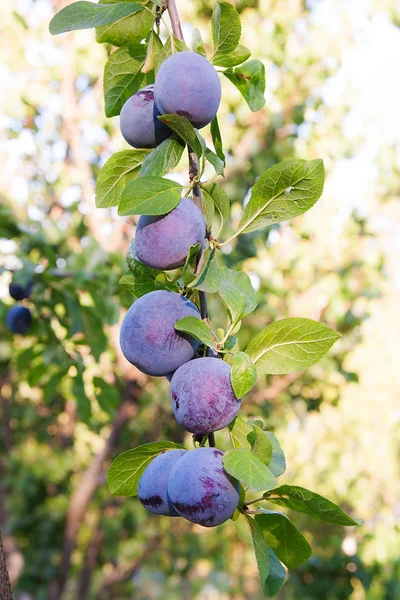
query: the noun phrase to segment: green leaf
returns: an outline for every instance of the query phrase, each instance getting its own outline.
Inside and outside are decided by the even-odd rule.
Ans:
[[[196,277],[188,286],[190,288],[194,288],[209,293],[216,293],[219,285],[219,269],[215,259],[215,247],[212,250],[208,249],[203,255],[203,264],[198,275]]]
[[[284,374],[299,371],[316,363],[321,359],[340,336],[337,332],[313,320],[304,318],[286,318],[271,324],[255,337],[246,349],[257,369],[258,374]]]
[[[304,513],[329,524],[345,526],[357,526],[361,524],[349,516],[338,506],[320,495],[298,486],[284,485],[273,490],[265,495],[266,499],[271,502],[298,512]],[[273,496],[269,498],[269,493]]]
[[[146,49],[144,45],[137,44],[133,46],[120,48],[111,54],[105,66],[103,86],[104,87],[105,111],[107,117],[111,117],[119,115],[123,105],[130,97],[143,87],[144,77],[141,72],[146,56]]]
[[[256,456],[271,470],[270,464],[272,457],[273,451],[272,444],[267,434],[264,430],[253,423],[253,425],[255,436],[253,446],[253,451]]]
[[[73,379],[72,390],[76,403],[76,407],[79,417],[83,422],[88,423],[90,422],[92,414],[91,405],[90,401],[86,394],[83,381],[82,374],[78,373]]]
[[[280,560],[290,569],[298,567],[309,559],[312,553],[312,549],[305,538],[289,519],[283,513],[272,511],[266,511],[261,508],[262,514],[255,515],[255,521],[262,531],[265,541],[272,549]]]
[[[154,14],[148,9],[142,6],[140,12],[124,18],[113,24],[96,28],[96,41],[99,43],[109,43],[117,46],[132,45],[137,44],[147,37],[152,27],[154,20]],[[128,5],[133,6],[129,2]]]
[[[215,340],[211,331],[207,324],[202,320],[196,317],[190,316],[185,317],[176,322],[174,327],[179,331],[186,333],[194,337],[210,348],[215,348]]]
[[[102,316],[103,316],[91,307],[81,307],[81,314],[84,325],[84,332],[87,344],[89,345],[92,353],[97,362],[99,361],[101,354],[107,349],[107,338],[104,331]]]
[[[223,174],[224,169],[225,165],[224,161],[216,154],[212,151],[210,149],[206,148],[205,152],[205,156],[208,162],[213,166],[215,171],[217,175],[219,175]]]
[[[255,520],[248,515],[249,514],[242,513],[245,520],[250,530],[252,537],[255,553],[260,579],[261,587],[264,593],[269,597],[268,592],[267,583],[270,571],[268,547],[266,543],[262,532]]]
[[[198,260],[200,249],[200,244],[196,244],[195,246],[190,246],[188,254],[186,258],[185,264],[182,269],[182,277],[184,286],[188,286],[195,278],[195,270]]]
[[[286,579],[286,573],[285,569],[272,549],[268,545],[269,565],[270,571],[266,583],[266,589],[267,597],[273,597],[278,593]]]
[[[297,216],[307,211],[315,204],[322,194],[324,183],[324,170],[323,161],[319,159],[308,161],[292,159],[277,164],[264,172],[254,185],[250,199],[246,206],[238,227],[238,233],[250,232]]]
[[[166,123],[169,127],[191,147],[196,154],[199,162],[203,154],[203,149],[200,137],[197,131],[189,121],[180,115],[176,114],[167,114],[157,117],[162,121]]]
[[[99,389],[96,392],[96,397],[97,401],[102,409],[111,416],[115,414],[121,402],[121,395],[119,391],[115,385],[108,384],[102,377],[94,377],[93,380],[94,386]]]
[[[267,431],[263,432],[267,435],[272,445],[272,457],[268,465],[269,468],[274,475],[278,477],[284,473],[286,469],[286,462],[284,454],[277,438],[272,432]]]
[[[230,205],[229,200],[223,188],[215,183],[210,185],[201,185],[202,189],[206,191],[212,198],[220,216],[221,222],[221,228],[225,221],[229,219],[230,215]]]
[[[239,417],[236,417],[229,426],[230,434],[232,443],[235,449],[242,448],[251,449],[251,443],[249,438],[254,432],[253,427],[250,425],[243,419]]]
[[[182,141],[173,137],[170,137],[157,146],[145,159],[140,170],[140,177],[151,175],[161,177],[175,168],[178,164],[182,156],[185,146]]]
[[[118,210],[118,215],[163,215],[168,213],[174,209],[181,201],[182,191],[182,186],[178,183],[171,180],[152,176],[145,176],[130,182],[126,187],[122,195]]]
[[[231,381],[234,393],[237,398],[241,398],[252,389],[256,381],[257,376],[256,369],[248,355],[244,352],[240,352],[235,355],[231,371]]]
[[[236,86],[246,101],[250,109],[255,112],[261,109],[265,103],[265,99],[264,95],[265,91],[265,66],[258,60],[250,60],[242,66],[227,70],[222,73]]]
[[[210,128],[212,139],[215,150],[217,154],[225,164],[226,162],[225,155],[223,151],[223,147],[219,124],[217,116],[215,116],[211,123]]]
[[[251,450],[244,448],[240,448],[226,452],[223,457],[223,461],[224,467],[227,472],[253,491],[261,491],[271,489],[276,485],[276,479],[268,468]]]
[[[152,71],[154,71],[158,55],[162,48],[162,43],[158,35],[153,31],[150,33],[149,40],[147,46],[147,51],[145,60],[142,69],[142,73],[145,74],[149,73]]]
[[[193,30],[192,39],[192,51],[197,53],[205,57],[206,59],[206,54],[203,40],[200,32],[197,28]]]
[[[152,291],[166,289],[170,289],[177,292],[176,285],[165,280],[160,282],[160,276],[164,275],[163,271],[152,269],[134,259],[129,262],[129,268],[130,270],[124,273],[119,282],[123,286],[127,289],[137,298],[138,298]]]
[[[183,449],[183,446],[167,441],[161,442],[149,443],[127,451],[118,456],[113,462],[108,473],[108,484],[110,492],[114,495],[123,496],[136,496],[137,494],[139,481],[142,474],[146,468],[154,458],[164,451],[171,449]]]
[[[250,56],[251,52],[245,45],[239,44],[232,52],[228,53],[218,53],[213,57],[211,61],[213,65],[218,66],[229,68],[239,65],[246,61]]]
[[[203,209],[203,215],[205,219],[208,230],[211,230],[213,220],[215,211],[215,205],[213,199],[210,195],[206,190],[202,189]]]
[[[143,11],[143,6],[132,3],[122,2],[110,5],[104,4],[93,4],[92,2],[78,1],[67,6],[57,13],[50,22],[49,30],[52,35],[56,35],[75,30],[92,28],[104,25],[108,25],[116,22],[132,14]]]
[[[236,323],[244,317],[254,311],[257,305],[255,289],[252,286],[250,279],[246,273],[232,270],[227,267],[221,267],[219,270],[219,281],[218,292],[228,307],[232,323]]]
[[[214,54],[220,53],[219,54],[232,52],[236,47],[238,45],[241,33],[241,23],[239,15],[236,9],[229,2],[217,2],[212,15],[212,34],[214,46]]]
[[[122,194],[127,184],[137,178],[139,175],[140,168],[144,160],[150,151],[146,150],[127,150],[116,153],[110,157],[101,170],[98,176],[96,186],[96,206],[99,208],[106,208],[114,206],[118,206]]]

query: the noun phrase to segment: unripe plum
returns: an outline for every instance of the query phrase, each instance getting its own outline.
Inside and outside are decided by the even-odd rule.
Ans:
[[[175,53],[163,62],[157,74],[154,91],[155,102],[158,109],[162,114],[174,113],[182,116],[189,120],[196,128],[202,128],[212,121],[218,110],[221,98],[221,85],[217,72],[207,59],[196,53],[187,51]]]
[[[148,266],[156,269],[169,270],[177,268],[184,265],[190,247],[202,242],[205,238],[206,228],[204,219],[200,210],[193,201],[183,197],[178,206],[166,215],[158,216],[141,216],[137,225],[135,241],[135,252],[139,261]]]
[[[240,410],[241,400],[236,398],[230,381],[231,367],[221,359],[215,358],[199,358],[182,365],[174,374],[171,381],[171,401],[174,414],[176,419],[181,426],[188,431],[197,434],[206,434],[221,429],[229,424]]]
[[[123,106],[120,115],[120,130],[125,140],[132,146],[138,148],[154,148],[171,135],[172,131],[161,121],[157,117],[160,113],[154,103],[154,85],[149,85],[139,91],[128,99]]]
[[[202,447],[188,452],[180,458],[171,471],[168,483],[168,494],[174,508],[182,516],[190,521],[206,527],[216,526],[228,520],[233,514],[239,503],[239,482],[225,472],[222,460],[223,453],[219,449]]]
[[[11,282],[9,286],[9,293],[12,298],[18,301],[20,301],[29,297],[31,293],[33,285],[33,281],[31,280],[25,285],[21,285],[14,282]]]
[[[177,462],[187,451],[178,449],[176,450],[169,450],[157,456],[147,467],[139,480],[138,493],[139,500],[148,511],[153,513],[168,516],[179,516],[179,513],[173,508],[168,495],[168,481],[171,470]]]
[[[32,319],[31,313],[29,309],[23,306],[14,306],[7,312],[6,319],[6,324],[8,328],[12,333],[21,334],[23,335],[27,333],[31,327]]]
[[[184,363],[192,359],[199,346],[200,342],[189,335],[176,331],[174,327],[176,321],[186,316],[193,316],[200,319],[200,315],[195,305],[177,293],[163,290],[157,290],[144,295],[134,302],[125,316],[120,331],[120,339],[121,349],[126,359],[144,373],[155,376],[165,376],[178,368]]]

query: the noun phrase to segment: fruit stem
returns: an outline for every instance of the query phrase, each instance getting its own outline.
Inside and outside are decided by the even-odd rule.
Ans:
[[[208,434],[208,437],[209,447],[215,447],[215,436],[213,431],[212,433]]]
[[[260,497],[253,500],[247,501],[249,502],[244,502],[244,506],[246,507],[250,505],[261,501],[265,501],[267,499],[263,497]]]

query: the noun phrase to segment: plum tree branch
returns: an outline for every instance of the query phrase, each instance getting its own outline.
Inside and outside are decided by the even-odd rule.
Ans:
[[[167,9],[169,16],[174,36],[184,43],[184,38],[177,8],[175,0],[165,0],[164,5]],[[189,166],[189,179],[191,183],[196,180],[197,180],[199,172],[198,160],[195,152],[188,146]],[[208,310],[206,293],[202,291],[199,291],[200,314],[202,319],[208,319]],[[204,205],[200,186],[196,183],[193,188],[193,200],[200,209],[204,216]],[[215,447],[215,441],[214,432],[208,435],[209,446]]]

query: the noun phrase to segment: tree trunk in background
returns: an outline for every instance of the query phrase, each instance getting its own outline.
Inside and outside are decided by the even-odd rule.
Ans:
[[[66,525],[60,566],[57,578],[54,582],[50,595],[51,600],[61,600],[67,583],[71,562],[72,555],[78,534],[87,509],[98,486],[104,463],[117,441],[121,431],[129,419],[136,414],[137,408],[133,401],[137,399],[138,388],[135,382],[127,382],[122,403],[114,419],[109,437],[104,442],[103,448],[95,455],[89,468],[82,474],[80,482],[72,495],[69,505],[66,521]]]
[[[2,537],[0,531],[0,600],[13,600],[13,598],[11,586],[7,567],[6,558]]]

